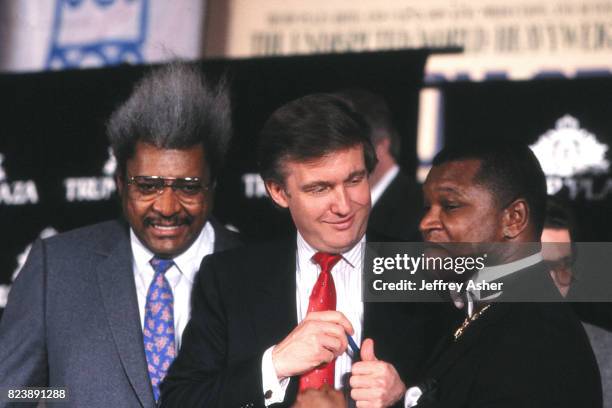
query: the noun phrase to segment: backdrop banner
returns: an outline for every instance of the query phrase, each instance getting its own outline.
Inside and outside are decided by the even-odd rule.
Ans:
[[[183,0],[177,1],[155,0],[3,0],[0,4],[0,41],[2,48],[0,59],[0,71],[37,71],[41,70],[108,66],[123,63],[155,63],[176,58],[197,59],[202,58],[206,0]]]
[[[554,76],[612,75],[612,3],[606,0],[527,0],[515,1],[483,0],[458,1],[452,0],[387,0],[383,1],[325,0],[224,0],[210,3],[226,10],[227,20],[210,22],[207,41],[207,55],[234,57],[352,52],[366,50],[374,50],[459,47],[465,50],[462,54],[432,56],[426,65],[427,81],[432,82],[462,80],[515,79]]]

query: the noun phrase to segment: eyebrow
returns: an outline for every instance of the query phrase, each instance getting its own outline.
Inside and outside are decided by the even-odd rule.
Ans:
[[[316,187],[328,187],[332,186],[332,184],[328,182],[324,181],[315,181],[301,186],[301,190],[303,191],[307,191],[312,189]]]
[[[327,181],[317,180],[301,186],[301,191],[307,191],[316,187],[330,187],[334,184]],[[367,171],[364,169],[351,172],[343,182],[349,181],[356,177],[364,177],[367,175]]]
[[[358,170],[351,173],[348,176],[344,181],[349,181],[356,177],[365,177],[367,173],[368,172],[364,169],[360,170]]]
[[[463,197],[464,194],[459,190],[455,188],[451,187],[442,186],[435,188],[435,191],[441,193],[448,193],[455,194],[461,197]]]
[[[456,188],[448,187],[440,186],[442,187],[438,187],[434,190],[438,191],[449,192],[457,192]]]

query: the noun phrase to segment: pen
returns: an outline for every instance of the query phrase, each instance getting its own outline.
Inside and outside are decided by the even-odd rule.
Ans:
[[[355,357],[359,357],[360,355],[360,350],[359,348],[351,336],[347,334],[347,336],[348,342],[350,347],[353,352],[353,354]]]

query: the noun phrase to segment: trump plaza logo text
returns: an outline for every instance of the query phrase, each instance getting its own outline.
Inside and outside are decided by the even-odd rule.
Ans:
[[[9,181],[6,172],[2,166],[5,156],[0,152],[0,204],[9,205],[20,205],[35,204],[39,202],[39,197],[37,187],[33,180],[21,180]]]
[[[66,201],[70,202],[95,201],[108,200],[116,190],[116,185],[113,176],[117,167],[117,163],[111,148],[108,148],[108,158],[103,167],[103,176],[97,177],[78,177],[68,178],[64,180],[66,195],[65,194]]]

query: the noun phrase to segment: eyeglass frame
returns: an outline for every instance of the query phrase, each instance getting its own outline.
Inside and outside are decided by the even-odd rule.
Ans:
[[[175,194],[179,188],[175,183],[178,181],[199,183],[202,189],[197,193],[205,195],[209,191],[215,187],[215,183],[203,184],[200,177],[174,177],[152,176],[136,175],[138,176],[132,176],[126,179],[126,184],[138,186],[137,178],[145,178],[151,180],[160,180],[164,183],[160,188],[156,189],[156,194],[150,194],[152,195],[143,199],[143,201],[150,201],[162,195],[166,187],[170,187]],[[177,194],[180,201],[185,202],[185,200],[181,200],[181,194]]]

